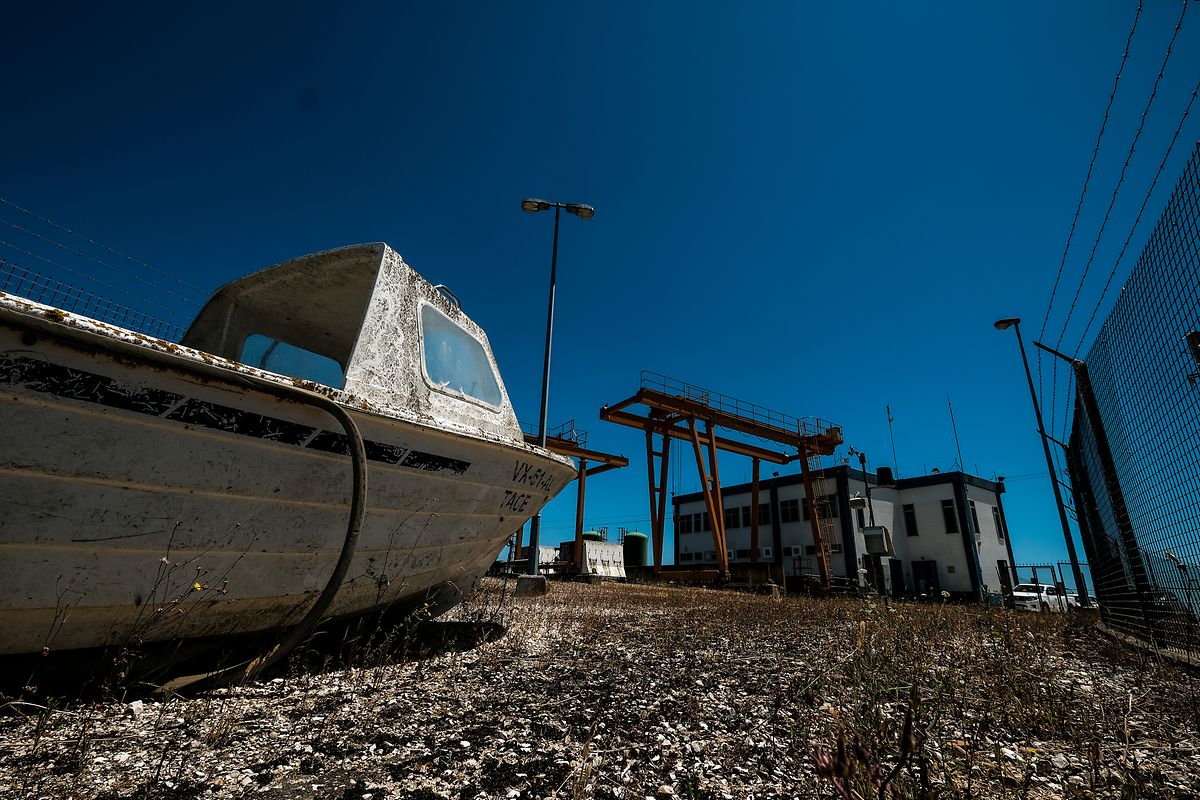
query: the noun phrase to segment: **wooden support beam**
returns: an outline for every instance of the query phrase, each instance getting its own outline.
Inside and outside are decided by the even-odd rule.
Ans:
[[[587,475],[590,476],[598,475],[611,470],[621,468],[628,465],[627,463],[623,464],[602,464],[587,468]]]
[[[585,459],[579,459],[577,473],[577,499],[574,552],[574,564],[577,572],[582,572],[583,556],[583,538],[586,480],[588,473]]]
[[[628,466],[629,461],[625,456],[581,448],[574,441],[553,437],[547,439],[546,449],[558,454],[588,461],[598,462],[608,469]],[[535,434],[525,434],[525,440],[528,444],[537,445],[539,440]],[[600,469],[592,468],[588,474],[596,474]]]
[[[842,441],[842,428],[820,419],[794,417],[672,380],[643,374],[642,387],[632,396],[601,409],[600,419],[645,431],[647,439],[647,461],[652,531],[656,548],[655,572],[663,571],[661,554],[665,525],[669,443],[675,439],[691,441],[721,577],[728,578],[730,555],[719,469],[719,450],[752,458],[754,470],[753,506],[751,512],[751,560],[758,563],[760,551],[759,487],[761,463],[787,464],[803,455],[831,454]],[[821,529],[818,504],[813,500],[811,515],[823,585],[829,585],[829,564]],[[753,437],[782,446],[782,451],[716,435],[717,426],[739,437]],[[805,463],[804,472],[808,494],[813,495],[810,468]],[[654,451],[654,434],[662,438],[662,454]],[[655,476],[656,456],[660,457],[661,476]],[[628,410],[635,406],[645,406],[646,414]]]
[[[660,465],[659,488],[657,516],[659,528],[659,533],[656,558],[660,571],[663,558],[662,550],[665,537],[665,524],[667,505],[667,489],[669,476],[670,441],[665,435],[661,440],[662,451],[659,455]]]
[[[666,420],[651,419],[628,412],[608,408],[601,411],[600,415],[603,420],[643,430],[651,426],[658,432],[679,440],[691,441],[691,432],[686,428],[682,428]],[[717,436],[716,442],[720,450],[763,460],[772,463],[785,464],[794,459],[790,454],[775,451]],[[701,433],[701,443],[707,447],[710,443],[705,434]]]
[[[647,473],[649,490],[649,498],[652,542],[655,574],[661,573],[662,565],[665,521],[660,515],[658,511],[660,507],[659,497],[660,491],[665,493],[665,482],[661,490],[656,484],[654,437],[654,428],[646,428]]]
[[[712,446],[715,439],[715,427],[711,421],[706,421],[706,432],[709,443],[708,451],[712,486],[713,502],[716,512],[716,518],[714,522],[714,531],[719,530],[721,547],[720,552],[724,558],[720,560],[722,575],[729,576],[729,548],[727,536],[724,503],[719,472],[718,448]]]
[[[672,412],[682,417],[692,416],[743,434],[781,443],[793,447],[807,446],[810,451],[817,455],[829,455],[841,442],[841,429],[836,427],[821,430],[808,426],[811,430],[792,430],[714,407],[702,402],[643,388],[633,397],[614,407],[619,409],[636,403],[640,403],[656,410]]]
[[[692,442],[698,470],[701,480],[701,487],[708,515],[720,574],[728,575],[728,555],[724,545],[723,526],[723,515],[715,504],[712,487],[708,476],[699,433],[695,418],[690,418],[688,423],[692,436]]]

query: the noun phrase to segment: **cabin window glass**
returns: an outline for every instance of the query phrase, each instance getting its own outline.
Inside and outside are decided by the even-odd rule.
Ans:
[[[491,406],[500,406],[502,401],[499,384],[482,344],[435,307],[426,304],[421,306],[421,330],[425,371],[429,381],[438,389],[447,393],[463,395]]]
[[[337,361],[263,334],[251,334],[244,342],[239,360],[246,365],[294,378],[311,381],[334,388],[342,388],[344,384],[344,374],[341,366]]]

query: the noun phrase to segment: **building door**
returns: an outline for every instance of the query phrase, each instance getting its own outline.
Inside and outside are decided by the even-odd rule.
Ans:
[[[1006,597],[1012,596],[1012,577],[1007,560],[997,560],[997,568],[1000,584],[1001,593]]]
[[[892,558],[894,559],[890,559],[891,591],[893,597],[898,598],[906,594],[902,564],[901,560]]]
[[[932,560],[912,561],[912,572],[914,584],[914,591],[919,595],[925,595],[931,598],[940,594],[940,583],[938,579],[937,562]]]

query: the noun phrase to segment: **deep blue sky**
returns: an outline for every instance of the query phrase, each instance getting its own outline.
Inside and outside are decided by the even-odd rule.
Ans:
[[[1020,562],[1060,558],[1063,550],[1014,339],[991,328],[996,317],[1023,316],[1028,340],[1038,333],[1135,6],[1135,2],[929,3],[380,4],[204,6],[60,4],[9,8],[0,35],[4,124],[0,126],[0,195],[205,289],[294,255],[361,241],[386,240],[431,281],[451,286],[490,336],[520,417],[537,418],[551,217],[522,215],[518,200],[529,195],[595,205],[594,221],[563,220],[550,422],[576,418],[595,448],[630,454],[634,465],[589,484],[588,522],[644,528],[648,517],[642,440],[636,432],[598,422],[598,408],[635,392],[640,369],[651,369],[787,412],[833,419],[876,466],[892,462],[884,406],[891,403],[901,475],[951,467],[956,458],[945,398],[953,398],[966,466],[984,476],[1011,475],[1006,506]],[[1055,339],[1182,4],[1153,1],[1143,11],[1052,318]],[[1185,23],[1072,326],[1086,320],[1200,71],[1200,9]],[[1200,112],[1189,119],[1118,280],[1128,271],[1200,129]],[[575,501],[570,490],[545,513],[552,541],[570,532]],[[728,483],[749,476],[749,464],[732,460],[722,468]],[[694,467],[679,474],[679,491],[697,488]]]

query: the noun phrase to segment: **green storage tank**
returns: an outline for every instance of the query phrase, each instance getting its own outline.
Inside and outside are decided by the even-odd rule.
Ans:
[[[601,532],[594,530],[589,531],[585,531],[582,535],[583,540],[588,541],[605,541],[605,537]]]
[[[626,567],[632,566],[639,567],[646,566],[649,549],[649,540],[645,534],[638,532],[627,532],[624,537],[623,546],[623,556]]]

